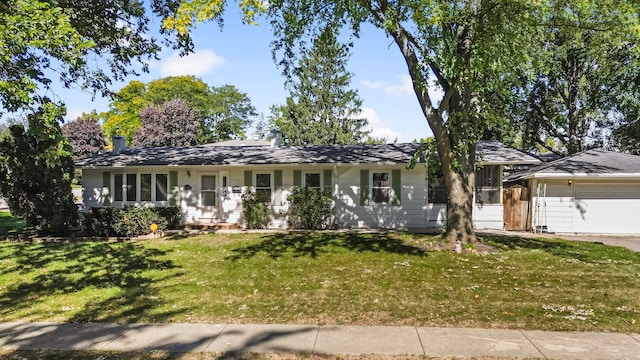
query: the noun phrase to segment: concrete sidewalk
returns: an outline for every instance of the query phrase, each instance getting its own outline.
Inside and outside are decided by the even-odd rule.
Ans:
[[[329,326],[296,325],[182,324],[34,323],[0,323],[0,348],[10,349],[33,350],[39,349],[60,350],[99,350],[120,351],[165,350],[175,352],[209,352],[230,354],[247,352],[268,353],[415,355],[446,357],[471,357],[488,356],[510,358],[577,359],[640,359],[640,334],[557,332],[489,329],[445,328]]]

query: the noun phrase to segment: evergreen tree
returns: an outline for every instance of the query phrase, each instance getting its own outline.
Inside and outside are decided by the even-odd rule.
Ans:
[[[291,145],[316,144],[350,144],[364,142],[369,132],[365,128],[368,123],[366,119],[358,118],[362,103],[356,91],[349,88],[352,75],[345,69],[350,54],[348,46],[338,42],[336,28],[327,26],[313,43],[309,53],[303,56],[294,72],[297,82],[292,83],[290,94],[285,105],[271,108],[274,126],[280,129],[285,140]]]
[[[21,124],[11,126],[0,142],[0,191],[6,199],[12,214],[24,218],[28,226],[33,227],[41,234],[66,234],[78,221],[78,213],[71,190],[71,183],[74,173],[71,147],[58,124],[65,112],[64,107],[45,101],[38,110],[28,116],[28,130]]]

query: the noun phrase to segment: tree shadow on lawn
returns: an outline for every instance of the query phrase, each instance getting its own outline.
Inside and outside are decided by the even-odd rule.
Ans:
[[[148,320],[152,318],[160,321],[175,315],[176,311],[167,312],[151,316],[150,311],[158,308],[161,304],[157,289],[153,287],[153,282],[177,276],[176,266],[170,261],[162,259],[168,252],[145,248],[140,243],[126,242],[79,242],[71,243],[49,242],[36,243],[28,242],[14,242],[0,248],[0,253],[3,258],[14,259],[16,265],[11,268],[4,266],[0,269],[0,276],[13,276],[16,280],[0,290],[0,319],[17,320],[14,313],[20,313],[22,317],[33,318],[45,320],[69,312],[67,320],[75,322],[103,321],[107,322]],[[69,300],[80,305],[80,309],[62,304],[47,305],[51,300],[50,296],[72,295],[84,290],[98,289],[96,299]],[[152,270],[162,270],[163,278],[152,279],[146,272]],[[42,310],[37,310],[36,304],[41,305]]]
[[[576,259],[587,263],[601,262],[606,259],[628,261],[640,263],[640,254],[621,247],[609,246],[596,242],[583,242],[566,240],[559,238],[555,239],[545,238],[523,237],[514,235],[480,234],[479,232],[478,237],[481,242],[502,250],[517,250],[521,249],[536,250],[540,250],[552,255],[569,259]]]
[[[354,252],[382,252],[416,256],[426,256],[427,252],[422,248],[407,244],[390,233],[369,233],[365,234],[359,233],[315,232],[304,232],[278,233],[262,235],[261,242],[243,247],[232,249],[233,255],[226,258],[234,261],[251,258],[262,252],[275,259],[289,253],[296,257],[308,256],[315,258],[324,253],[339,252],[338,248]]]
[[[22,234],[27,229],[26,222],[22,219],[16,217],[12,217],[9,213],[5,212],[0,212],[0,238],[5,238],[8,236],[16,236]]]

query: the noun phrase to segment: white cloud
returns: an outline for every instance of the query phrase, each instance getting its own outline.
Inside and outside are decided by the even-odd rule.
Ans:
[[[413,90],[411,77],[405,74],[397,76],[398,82],[394,83],[383,81],[378,81],[362,80],[361,83],[363,86],[369,89],[383,89],[385,93],[393,96],[400,97],[408,96],[413,94]]]
[[[395,141],[396,139],[400,140],[402,138],[402,134],[384,126],[379,116],[373,108],[363,108],[359,116],[358,117],[367,119],[371,128],[371,136],[375,138],[386,138],[390,142]]]
[[[414,93],[413,89],[412,80],[409,75],[404,74],[397,77],[400,83],[386,85],[384,89],[385,92],[393,96],[400,97],[411,95]]]
[[[194,75],[197,76],[208,74],[212,72],[215,68],[219,67],[224,63],[224,59],[209,49],[205,49],[182,57],[176,52],[175,52],[160,64],[160,72],[162,76]]]
[[[430,97],[436,104],[436,106],[439,106],[440,101],[442,100],[444,96],[444,92],[442,88],[438,85],[436,81],[435,82],[433,77],[429,79],[430,84],[429,86],[428,93]]]
[[[389,84],[383,81],[375,81],[366,80],[366,79],[361,81],[361,84],[370,89],[379,89]]]
[[[75,120],[79,117],[83,115],[86,112],[82,110],[77,108],[69,108],[65,117],[65,123],[70,122]]]

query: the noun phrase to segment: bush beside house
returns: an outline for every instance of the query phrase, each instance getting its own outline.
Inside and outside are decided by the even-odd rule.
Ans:
[[[152,232],[151,225],[155,223],[157,227],[157,231],[176,229],[183,225],[182,216],[178,207],[161,207],[145,208],[126,206],[123,208],[108,208],[110,207],[98,208],[94,207],[85,215],[84,222],[85,231],[92,236],[134,237],[148,234]]]

